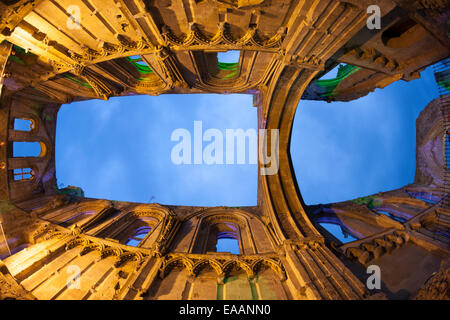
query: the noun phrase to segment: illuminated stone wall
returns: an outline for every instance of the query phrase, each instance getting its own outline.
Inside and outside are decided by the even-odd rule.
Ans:
[[[426,251],[441,250],[424,230],[433,230],[433,206],[407,194],[426,190],[439,177],[434,167],[440,160],[427,162],[428,149],[419,143],[417,183],[426,183],[352,202],[330,205],[331,213],[321,208],[309,208],[304,204],[293,174],[289,150],[292,123],[300,98],[348,102],[397,81],[419,78],[422,70],[448,56],[449,40],[445,33],[448,4],[444,1],[424,1],[376,0],[318,1],[288,0],[223,1],[219,0],[194,1],[187,7],[182,0],[161,1],[121,0],[83,1],[79,0],[32,1],[18,0],[9,5],[0,2],[1,79],[0,116],[0,193],[2,222],[13,254],[4,260],[11,281],[39,299],[257,299],[361,299],[371,296],[357,268],[348,263],[348,258],[362,268],[372,259],[382,259],[391,277],[395,278],[395,252],[413,241]],[[84,100],[138,94],[160,95],[164,93],[246,93],[255,95],[259,129],[279,129],[279,169],[274,175],[258,176],[258,206],[250,208],[202,208],[141,205],[85,198],[59,190],[56,185],[54,150],[57,111],[61,104]],[[341,246],[314,222],[314,214],[335,214],[361,237],[358,241]],[[240,255],[209,252],[211,241],[206,230],[224,230],[223,223],[233,224],[239,232]],[[18,141],[40,141],[42,153],[37,157],[14,158],[11,144]],[[369,206],[370,201],[401,209],[408,219],[408,227],[386,216],[376,214]],[[137,248],[124,243],[134,227],[146,227],[152,230]],[[341,62],[352,67],[336,81],[326,84],[319,79]],[[219,64],[217,52],[240,50],[239,63],[231,65]],[[381,28],[368,28],[368,8],[371,4],[380,7]],[[28,132],[17,132],[13,126],[16,116],[33,120],[34,128]],[[14,169],[33,168],[32,179],[15,181]],[[421,269],[414,285],[404,284],[410,291],[420,285],[433,268]],[[82,272],[81,283],[67,284],[68,278]],[[2,292],[9,290],[12,297],[20,294],[2,281]],[[407,249],[413,261],[425,253]],[[434,179],[429,181],[429,169]]]

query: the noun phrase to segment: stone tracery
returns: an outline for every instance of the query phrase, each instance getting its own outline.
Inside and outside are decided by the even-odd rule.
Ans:
[[[197,1],[184,10],[178,0],[152,5],[140,0],[107,0],[110,11],[103,10],[100,1],[69,1],[81,8],[80,30],[70,30],[66,25],[68,0],[20,1],[10,4],[0,3],[0,68],[1,74],[0,141],[0,199],[5,202],[2,216],[8,237],[22,236],[16,245],[28,241],[33,245],[4,260],[12,276],[38,298],[70,297],[70,293],[54,294],[45,286],[57,280],[50,267],[37,270],[48,262],[57,270],[64,270],[66,261],[79,261],[95,278],[104,276],[106,280],[74,298],[140,299],[157,286],[175,292],[179,286],[190,289],[192,294],[178,298],[203,297],[210,286],[228,285],[226,280],[232,270],[243,271],[249,279],[256,279],[265,265],[278,276],[278,298],[305,299],[360,299],[368,296],[363,284],[350,270],[348,261],[339,257],[348,257],[364,265],[376,259],[394,259],[413,244],[448,255],[448,247],[430,237],[429,226],[448,228],[448,222],[433,220],[432,212],[449,217],[448,208],[439,208],[408,196],[404,189],[383,193],[383,207],[404,211],[410,218],[404,225],[376,215],[368,203],[331,204],[326,208],[310,208],[304,204],[293,175],[289,151],[292,122],[300,99],[347,101],[358,98],[401,79],[408,81],[418,77],[422,69],[449,56],[449,39],[443,35],[444,17],[449,12],[445,1],[371,1],[381,6],[384,23],[382,30],[368,32],[365,25],[367,18],[365,1],[271,1]],[[225,92],[256,93],[259,129],[280,129],[279,173],[259,178],[257,208],[213,208],[207,209],[170,207],[155,204],[138,206],[99,200],[90,201],[69,190],[62,192],[55,187],[54,146],[57,113],[60,103],[133,94],[194,93],[201,92]],[[419,119],[417,180],[408,190],[430,191],[442,196],[436,189],[444,183],[441,167],[424,147],[424,143],[441,134],[435,103]],[[241,256],[192,250],[201,237],[198,230],[203,224],[231,221],[240,227]],[[103,226],[112,226],[119,220],[117,214],[130,218],[151,217],[156,220],[148,244],[133,248],[94,231]],[[326,212],[348,224],[359,225],[366,237],[344,245],[333,243],[317,230],[314,212]],[[240,50],[239,74],[233,79],[216,79],[210,73],[209,63],[215,53],[226,50]],[[37,160],[11,158],[11,142],[20,137],[29,140],[30,135],[44,142],[48,152]],[[323,83],[318,79],[340,62],[352,69],[339,79],[339,83]],[[91,218],[67,229],[59,224],[58,216],[74,216],[90,209],[97,211]],[[383,40],[383,33],[409,19],[417,25],[414,32]],[[144,82],[125,57],[140,55],[153,73]],[[10,171],[19,168],[33,168],[34,179],[15,184]],[[22,133],[12,130],[14,118],[32,119],[34,126],[30,132]],[[11,295],[31,297],[12,286],[8,276],[8,289]],[[174,265],[188,272],[179,274],[167,280]],[[215,271],[215,279],[211,282],[206,270]],[[256,280],[261,292],[268,289]],[[409,50],[402,50],[402,44],[408,44]],[[425,275],[419,273],[417,282]]]

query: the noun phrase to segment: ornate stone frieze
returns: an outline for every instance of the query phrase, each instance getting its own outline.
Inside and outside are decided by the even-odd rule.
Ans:
[[[235,269],[240,269],[244,271],[249,278],[253,278],[263,267],[267,267],[273,270],[280,278],[280,280],[286,280],[286,272],[279,258],[275,255],[253,255],[245,256],[225,255],[221,254],[213,255],[186,254],[176,253],[172,253],[165,256],[160,271],[160,276],[164,278],[171,269],[173,267],[177,266],[186,269],[190,275],[197,276],[205,266],[211,267],[216,273],[219,279],[228,276],[229,272]]]
[[[169,46],[179,50],[191,50],[208,49],[212,46],[220,50],[231,48],[235,50],[263,50],[275,52],[279,51],[286,31],[283,27],[274,35],[268,39],[262,39],[259,35],[256,25],[250,25],[246,33],[241,38],[233,38],[233,36],[229,30],[228,24],[224,22],[219,24],[217,32],[213,37],[209,38],[203,35],[199,30],[196,23],[191,23],[189,33],[182,39],[175,37],[168,26],[162,26],[162,35]]]

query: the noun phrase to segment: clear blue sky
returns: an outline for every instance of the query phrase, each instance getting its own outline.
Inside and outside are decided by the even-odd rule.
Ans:
[[[163,204],[209,206],[235,206],[256,205],[257,189],[257,165],[176,165],[171,162],[171,150],[177,143],[170,140],[173,129],[184,128],[193,133],[193,121],[203,120],[203,131],[210,128],[217,128],[225,134],[225,129],[257,129],[257,110],[252,105],[252,95],[236,95],[194,94],[188,95],[136,96],[112,98],[108,101],[94,100],[63,105],[58,113],[56,144],[56,171],[59,186],[72,185],[82,187],[87,197],[139,202],[158,202]],[[401,81],[351,103],[334,103],[301,101],[294,122],[291,151],[295,171],[303,197],[308,204],[335,202],[351,199],[380,191],[398,188],[413,181],[415,166],[415,121],[420,111],[438,94],[431,69],[422,73],[422,78],[408,83]]]
[[[328,203],[348,200],[401,187],[414,181],[416,134],[415,120],[429,102],[438,96],[437,86],[431,67],[421,73],[421,79],[408,82],[399,81],[383,89],[377,89],[365,97],[346,103],[336,102],[332,103],[309,101],[300,101],[294,121],[291,146],[291,156],[300,190],[306,204]]]
[[[257,194],[257,166],[248,164],[244,165],[174,165],[171,160],[171,150],[178,143],[170,140],[174,129],[183,128],[191,132],[193,138],[194,121],[201,120],[203,124],[203,132],[210,128],[216,128],[225,134],[225,129],[257,129],[257,109],[252,106],[254,98],[250,95],[237,95],[193,94],[186,95],[135,96],[112,98],[108,101],[94,100],[63,105],[58,113],[56,145],[56,165],[58,184],[71,185],[82,187],[88,197],[140,202],[158,202],[163,204],[208,206],[225,205],[236,206],[255,205]]]

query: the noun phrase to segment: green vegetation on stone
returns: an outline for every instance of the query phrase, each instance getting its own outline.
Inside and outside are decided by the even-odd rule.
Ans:
[[[142,58],[137,59],[129,58],[131,57],[126,57],[127,60],[136,68],[138,72],[145,74],[153,73],[153,70],[147,65],[140,64],[137,62],[143,61]]]
[[[381,199],[373,197],[374,196],[368,196],[366,197],[360,197],[353,200],[351,201],[354,203],[361,205],[366,205],[369,209],[373,209],[373,208],[382,204],[383,202]]]
[[[237,76],[239,63],[230,63],[218,62],[218,68],[219,70],[227,72],[227,74],[221,79],[231,79]]]
[[[89,83],[85,82],[84,82],[80,80],[75,77],[74,77],[68,73],[64,73],[63,76],[75,83],[76,83],[84,87],[88,88],[92,88],[92,87]]]
[[[318,86],[324,89],[324,92],[320,95],[326,97],[339,94],[335,90],[341,82],[342,81],[353,74],[360,70],[361,68],[356,66],[350,65],[346,64],[348,65],[340,65],[338,70],[337,77],[332,79],[320,80],[318,80],[314,83]]]

